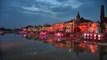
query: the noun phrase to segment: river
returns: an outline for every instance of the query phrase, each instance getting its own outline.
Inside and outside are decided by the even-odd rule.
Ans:
[[[52,38],[49,39],[51,40],[47,39],[34,39],[30,38],[30,39],[20,36],[22,35],[14,34],[7,34],[3,35],[0,35],[0,59],[3,60],[107,60],[107,47],[105,44],[104,46],[102,45],[91,44],[85,43],[75,43],[71,41],[67,40],[69,41],[63,41],[55,40],[56,39],[54,38],[50,39]],[[53,40],[51,39],[55,39]],[[92,50],[91,48],[92,46]]]

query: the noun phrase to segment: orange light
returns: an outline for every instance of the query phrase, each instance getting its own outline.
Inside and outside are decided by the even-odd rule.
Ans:
[[[96,37],[96,34],[94,34],[94,37]]]
[[[91,53],[95,53],[96,51],[95,47],[93,46],[95,45],[91,45],[89,46],[90,48]]]
[[[87,49],[87,45],[85,43],[81,43],[80,42],[79,47],[85,50]]]

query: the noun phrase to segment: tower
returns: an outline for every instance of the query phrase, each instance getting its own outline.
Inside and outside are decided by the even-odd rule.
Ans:
[[[76,17],[76,20],[80,20],[80,16],[79,11]]]
[[[80,16],[79,11],[76,17],[76,22],[78,25],[81,21],[80,20]]]
[[[101,6],[101,11],[100,20],[102,24],[105,22],[105,18],[104,9],[104,5]]]

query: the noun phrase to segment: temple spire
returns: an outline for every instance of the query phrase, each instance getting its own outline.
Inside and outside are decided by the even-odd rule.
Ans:
[[[76,17],[77,20],[80,19],[80,16],[79,11]]]
[[[80,16],[79,11],[76,17],[76,18],[80,18]]]

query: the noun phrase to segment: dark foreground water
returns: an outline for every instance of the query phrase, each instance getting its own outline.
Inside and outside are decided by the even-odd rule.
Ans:
[[[49,41],[52,43],[43,42],[45,41],[41,40],[37,40],[29,39],[19,36],[21,35],[11,34],[5,34],[7,35],[0,36],[0,60],[107,60],[107,46],[105,45],[98,45],[84,44],[77,43],[73,44],[72,42],[67,41],[62,44],[60,43],[62,42],[57,42],[57,43]],[[94,46],[94,50],[93,47],[91,51],[90,48],[87,47],[91,46],[89,45]],[[81,48],[78,47],[77,48],[78,44]],[[81,47],[82,44],[83,44],[83,46]],[[64,44],[66,45],[63,45]]]

